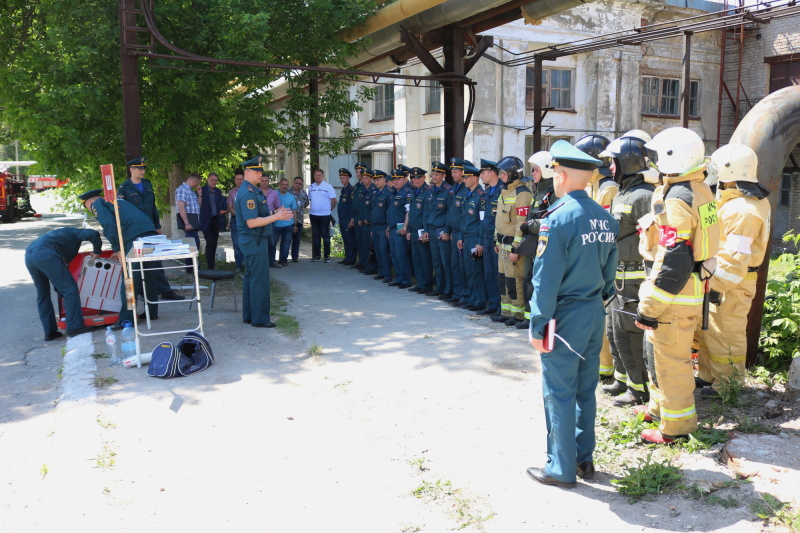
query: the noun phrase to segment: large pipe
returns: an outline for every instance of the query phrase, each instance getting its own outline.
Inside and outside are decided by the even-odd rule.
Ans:
[[[353,42],[361,38],[374,33],[400,21],[418,14],[426,10],[446,2],[448,0],[399,0],[379,10],[371,16],[360,26],[338,32],[336,36],[347,42]]]
[[[800,86],[791,86],[772,93],[753,107],[742,120],[732,135],[730,142],[744,144],[752,148],[758,156],[758,181],[772,193],[769,198],[772,209],[772,228],[776,220],[778,201],[778,194],[783,170],[790,153],[800,140]],[[764,262],[759,269],[756,292],[748,318],[747,332],[748,344],[747,362],[748,366],[754,363],[757,351],[764,305],[764,299],[768,274],[770,249],[768,248]]]

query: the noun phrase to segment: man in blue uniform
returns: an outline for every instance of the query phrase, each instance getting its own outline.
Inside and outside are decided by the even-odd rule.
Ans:
[[[114,204],[100,197],[103,191],[99,188],[87,192],[79,196],[85,207],[91,211],[102,227],[104,236],[109,241],[118,261],[120,254],[127,255],[133,245],[133,241],[139,238],[156,235],[155,228],[151,220],[135,206],[124,200],[117,200],[123,243],[119,242]],[[158,302],[156,268],[158,262],[143,262],[146,300],[150,302]],[[121,308],[117,322],[112,326],[112,330],[121,330],[125,321],[133,322],[133,310],[127,309],[127,301],[124,283],[120,283],[120,290]],[[158,320],[158,303],[148,303],[149,320]],[[134,294],[142,294],[141,275],[137,273],[133,276]]]
[[[496,162],[487,160],[481,159],[480,176],[485,188],[486,207],[482,221],[483,225],[483,260],[485,283],[487,294],[487,307],[477,313],[483,315],[500,315],[500,294],[498,284],[498,255],[495,251],[495,220],[498,209],[498,204],[504,185],[499,176],[499,170]]]
[[[372,242],[378,266],[378,273],[374,279],[381,279],[386,283],[392,283],[392,265],[389,252],[389,242],[387,220],[387,212],[392,194],[391,188],[386,185],[387,173],[374,169],[372,174],[376,189],[370,201],[370,207],[369,226],[371,230]]]
[[[487,300],[483,264],[484,249],[483,244],[483,225],[481,219],[485,213],[485,193],[479,182],[480,170],[465,162],[463,166],[464,182],[466,192],[462,207],[459,234],[460,238],[457,242],[459,252],[464,256],[465,276],[464,281],[467,287],[467,293],[466,302],[461,306],[470,311],[480,311],[484,309]]]
[[[342,186],[340,194],[340,200],[337,205],[338,224],[342,237],[345,255],[344,259],[337,263],[347,265],[354,265],[356,258],[356,250],[355,233],[352,222],[353,214],[353,201],[354,187],[349,183],[352,176],[351,172],[345,168],[339,168],[339,176]]]
[[[424,294],[432,291],[432,260],[429,242],[423,238],[424,228],[425,198],[430,187],[425,181],[426,170],[414,166],[411,170],[412,195],[408,221],[409,241],[411,245],[412,259],[416,281],[416,286],[408,290]]]
[[[452,295],[452,290],[450,270],[450,243],[451,231],[447,226],[447,214],[451,185],[444,181],[448,168],[442,163],[437,161],[432,164],[431,175],[432,185],[425,198],[425,233],[430,244],[436,286],[436,290],[432,295],[437,296],[441,299],[449,299]]]
[[[533,347],[540,353],[547,434],[547,464],[542,468],[531,467],[526,471],[533,479],[545,484],[571,488],[576,485],[576,475],[589,480],[594,474],[593,453],[595,445],[596,386],[599,378],[599,355],[603,340],[605,314],[603,302],[613,295],[617,252],[616,243],[618,225],[614,218],[588,196],[585,190],[594,169],[603,163],[582,152],[565,141],[558,141],[550,148],[555,164],[554,188],[559,200],[555,202],[541,223],[533,275],[534,292],[531,301],[531,318],[529,336]],[[555,319],[555,338],[552,347],[545,347],[543,339],[550,319]]]
[[[400,167],[392,170],[394,192],[388,209],[387,216],[392,262],[395,269],[396,279],[388,285],[395,286],[401,289],[405,289],[411,287],[411,276],[408,258],[408,250],[409,244],[406,238],[408,231],[408,213],[410,209],[412,194],[405,172]]]
[[[258,156],[241,164],[244,169],[244,181],[237,195],[235,203],[236,218],[238,226],[240,246],[245,257],[246,270],[242,280],[243,294],[243,322],[254,327],[272,328],[276,326],[270,319],[270,293],[269,270],[270,260],[269,245],[272,234],[271,224],[279,220],[289,220],[293,218],[293,211],[280,206],[273,215],[260,188],[263,157]]]
[[[90,241],[93,246],[92,258],[99,256],[102,246],[101,238],[97,231],[88,229],[61,228],[46,233],[35,240],[26,248],[25,263],[36,288],[38,313],[44,330],[44,340],[49,341],[63,336],[58,330],[50,290],[51,283],[63,299],[67,326],[67,336],[72,337],[90,331],[94,328],[84,326],[79,289],[67,266],[76,256],[83,241]]]
[[[372,237],[370,223],[370,216],[374,198],[377,188],[373,182],[373,171],[368,168],[364,168],[361,173],[363,180],[364,189],[361,197],[358,223],[362,229],[362,236],[361,247],[363,248],[363,262],[364,268],[359,270],[366,275],[372,275],[377,274],[378,270],[377,263],[371,261],[370,252],[372,248]],[[360,247],[358,256],[362,256],[362,250]]]
[[[457,245],[458,241],[462,240],[460,231],[461,219],[461,212],[468,187],[463,182],[463,169],[465,164],[473,166],[471,162],[455,157],[450,159],[450,173],[453,179],[453,185],[451,191],[447,213],[447,225],[451,232],[450,239],[450,263],[449,270],[452,280],[452,297],[447,301],[453,305],[460,306],[466,302],[468,294],[467,284],[465,280],[466,275],[465,271],[463,250],[459,249]]]

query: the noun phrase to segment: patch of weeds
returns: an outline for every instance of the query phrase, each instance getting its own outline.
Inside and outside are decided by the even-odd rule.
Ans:
[[[323,348],[319,345],[315,343],[310,346],[309,347],[307,351],[308,355],[313,356],[319,356],[323,354]]]
[[[709,487],[701,487],[697,485],[693,485],[689,486],[681,485],[680,488],[687,496],[704,504],[704,505],[715,506],[726,508],[733,508],[738,507],[742,504],[738,500],[732,497],[723,497],[713,493],[713,490],[718,489],[726,488],[736,485],[734,480],[729,482],[720,482],[719,486]]]
[[[56,376],[57,380],[62,380],[63,378],[63,364],[57,368]]]
[[[788,374],[785,370],[779,371],[771,371],[763,366],[757,366],[751,370],[750,375],[755,381],[765,386],[771,391],[776,384],[785,384],[788,380]]]
[[[796,531],[800,530],[800,509],[793,509],[787,502],[783,502],[769,493],[759,494],[759,499],[751,502],[751,510],[761,519],[767,524],[778,524],[786,526],[792,531]]]
[[[120,380],[112,376],[106,377],[96,377],[93,381],[93,385],[97,388],[103,388],[115,384]]]
[[[423,480],[420,486],[412,491],[412,495],[418,498],[430,500],[435,500],[454,495],[450,481],[444,481],[438,480],[434,483]]]
[[[275,321],[279,330],[286,335],[292,338],[299,338],[301,334],[298,320],[294,317],[286,313],[291,295],[291,290],[287,284],[272,278],[270,280],[270,293],[272,314],[276,317]]]
[[[63,358],[65,357],[67,350],[66,346],[61,346],[60,351],[62,359]]]
[[[719,395],[722,403],[729,406],[738,407],[742,405],[742,400],[743,386],[740,379],[742,377],[731,361],[732,373],[721,381],[720,385],[717,391]]]
[[[638,466],[625,467],[625,475],[620,479],[610,480],[619,492],[627,496],[633,503],[643,498],[668,492],[676,488],[682,477],[680,470],[668,461],[661,463],[652,461],[652,450],[645,459],[638,458]]]
[[[612,442],[616,444],[628,447],[637,444],[641,441],[641,432],[646,429],[654,429],[658,427],[657,422],[645,422],[643,414],[637,414],[636,416],[625,419],[609,424],[610,435],[609,437]]]
[[[412,491],[413,495],[427,501],[436,501],[446,505],[452,518],[456,520],[458,529],[473,527],[479,531],[484,531],[483,523],[492,518],[495,514],[489,511],[484,514],[478,508],[478,503],[465,495],[463,490],[453,488],[451,482],[438,480],[433,483],[423,480],[422,484]]]
[[[345,387],[353,382],[351,381],[353,380],[346,380],[344,381],[343,381],[334,385],[334,388],[341,387]]]
[[[95,353],[91,356],[95,359],[109,358],[110,357],[108,354],[102,353]]]
[[[432,338],[432,336],[427,334],[426,333],[423,337],[423,339],[428,339]]]
[[[405,523],[400,526],[402,528],[398,531],[401,533],[417,533],[421,531],[422,531],[422,527],[411,524],[410,524]]]
[[[690,434],[688,440],[682,442],[678,445],[686,451],[690,453],[695,453],[702,450],[706,450],[716,444],[727,442],[730,438],[727,431],[716,429],[710,421],[702,421],[699,425],[698,429],[694,433]],[[722,420],[721,418],[718,422],[719,424]]]
[[[96,420],[96,421],[102,428],[107,429],[116,429],[117,425],[110,421],[101,420],[103,419],[99,418],[99,416]]]
[[[418,457],[414,459],[408,460],[408,464],[417,471],[422,472],[429,470],[425,463],[426,463],[426,459],[422,457]]]
[[[737,426],[735,428],[736,431],[747,434],[755,434],[760,433],[777,434],[778,430],[774,427],[752,421],[747,415],[742,415],[742,418],[736,417]]]
[[[109,468],[115,465],[115,458],[116,452],[112,451],[106,444],[101,451],[96,458],[96,467],[101,468]]]
[[[49,471],[47,465],[45,464],[43,464],[40,469],[39,473],[40,473],[42,479],[44,479],[47,475]]]
[[[103,488],[102,493],[102,494],[106,495],[110,495],[111,491],[110,490],[107,486]]]
[[[288,315],[284,315],[277,315],[276,319],[277,329],[289,337],[295,339],[300,337],[300,326],[298,321],[295,317]]]

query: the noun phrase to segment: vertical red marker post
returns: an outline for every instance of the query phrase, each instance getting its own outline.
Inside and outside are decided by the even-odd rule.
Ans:
[[[116,193],[116,189],[113,170],[113,165],[100,165],[105,200],[114,204],[116,221],[118,234],[118,240],[120,244],[120,251],[118,255],[120,263],[123,269],[127,306],[128,309],[136,312],[136,304],[133,281],[129,273],[126,262],[125,253],[125,245],[123,238]]]

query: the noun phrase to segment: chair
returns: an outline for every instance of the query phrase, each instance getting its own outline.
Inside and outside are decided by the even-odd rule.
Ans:
[[[234,311],[237,311],[237,304],[235,280],[236,271],[220,270],[198,270],[198,277],[203,280],[211,281],[211,286],[210,305],[208,314],[212,314],[215,299],[216,285],[218,281],[223,282],[230,282],[233,290],[234,307]]]

